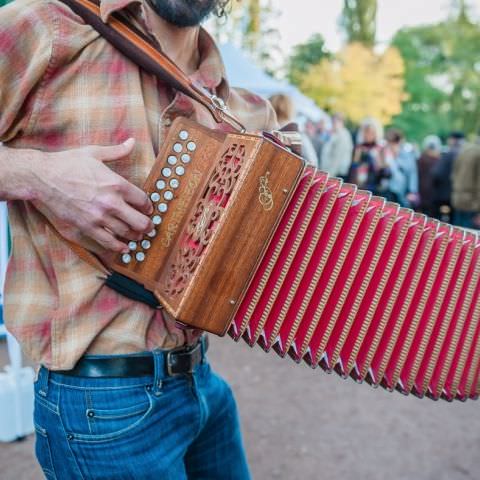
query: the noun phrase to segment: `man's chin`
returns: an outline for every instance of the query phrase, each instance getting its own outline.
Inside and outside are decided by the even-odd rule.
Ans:
[[[180,28],[184,28],[198,26],[217,6],[218,0],[148,0],[149,4],[156,13],[167,22]]]

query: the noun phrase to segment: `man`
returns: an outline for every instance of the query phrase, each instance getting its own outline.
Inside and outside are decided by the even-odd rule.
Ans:
[[[305,125],[305,130],[307,134],[310,138],[316,153],[319,162],[322,156],[322,152],[323,148],[329,137],[329,133],[327,129],[325,118],[323,118],[316,123],[308,119]]]
[[[465,138],[463,132],[451,132],[448,137],[447,142],[447,150],[443,152],[439,160],[432,170],[432,174],[434,190],[434,200],[435,217],[443,221],[453,222],[453,216],[451,200],[452,190],[452,179],[451,181],[453,166],[456,158],[464,143]]]
[[[0,142],[0,198],[8,200],[14,246],[6,279],[5,314],[7,326],[33,360],[41,365],[35,387],[36,455],[48,479],[244,479],[249,477],[242,446],[235,403],[227,383],[211,372],[205,357],[206,341],[176,327],[174,320],[142,303],[131,301],[106,286],[100,273],[82,261],[50,227],[47,220],[66,238],[94,251],[128,251],[127,240],[136,240],[153,228],[151,202],[139,187],[147,176],[174,117],[185,116],[211,127],[219,128],[204,108],[138,68],[58,0],[18,0],[0,10]],[[227,2],[218,0],[101,0],[101,14],[105,23],[114,12],[121,11],[193,79],[226,101],[233,112],[251,131],[276,128],[275,116],[268,104],[250,93],[229,89],[216,45],[198,23],[210,13],[221,10]]]
[[[435,135],[428,135],[423,142],[423,150],[418,162],[419,187],[420,203],[420,211],[429,216],[434,217],[436,213],[434,207],[433,199],[434,197],[434,191],[432,175],[432,171],[439,160],[441,155],[442,145],[440,138]]]
[[[419,204],[418,185],[418,171],[415,152],[412,146],[404,141],[403,133],[400,130],[392,128],[386,132],[386,139],[387,143],[384,149],[384,162],[389,172],[389,176],[384,180],[385,186],[385,196],[390,200],[398,203],[403,207],[415,208]]]
[[[459,153],[453,165],[452,180],[452,203],[454,210],[454,214],[453,223],[459,226],[472,229],[480,229],[480,139],[474,144],[466,145]]]
[[[346,178],[348,175],[352,160],[353,144],[350,132],[345,128],[343,116],[337,113],[332,118],[332,131],[330,137],[323,146],[321,159],[320,163],[321,169],[327,172],[332,176]]]

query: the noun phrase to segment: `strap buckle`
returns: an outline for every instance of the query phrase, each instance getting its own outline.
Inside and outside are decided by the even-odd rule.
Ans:
[[[235,117],[231,114],[224,100],[216,95],[209,95],[210,101],[215,111],[220,117],[223,121],[227,123],[235,129],[241,133],[245,133],[246,129],[242,123]]]

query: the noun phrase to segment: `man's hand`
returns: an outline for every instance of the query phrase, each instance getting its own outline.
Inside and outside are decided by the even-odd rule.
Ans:
[[[112,161],[128,156],[133,149],[134,140],[130,139],[122,144],[113,146],[90,146],[72,150],[48,154],[44,162],[44,172],[38,180],[41,186],[38,197],[39,203],[49,211],[50,215],[42,208],[57,229],[65,238],[93,249],[90,240],[105,249],[120,252],[129,250],[126,241],[139,239],[154,227],[148,216],[152,213],[152,205],[144,192],[114,172],[101,162]]]
[[[130,139],[121,144],[112,146],[91,146],[54,153],[43,153],[40,159],[41,166],[35,170],[36,181],[35,204],[49,219],[62,236],[99,253],[103,249],[119,252],[128,251],[127,241],[141,239],[144,233],[152,230],[154,226],[148,216],[152,213],[153,207],[147,195],[140,189],[109,169],[103,162],[116,160],[128,156],[133,149],[134,140]]]

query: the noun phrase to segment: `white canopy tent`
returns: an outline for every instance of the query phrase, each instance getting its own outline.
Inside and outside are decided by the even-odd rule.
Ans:
[[[295,87],[286,82],[280,81],[273,78],[268,75],[249,58],[243,51],[232,44],[228,43],[220,46],[220,49],[226,69],[230,85],[247,89],[264,97],[268,97],[275,94],[282,93],[289,95],[294,101],[298,114],[314,121],[317,121],[323,118],[328,118],[328,115],[309,98],[303,94]]]

